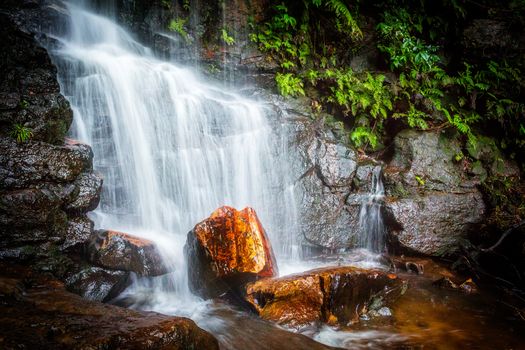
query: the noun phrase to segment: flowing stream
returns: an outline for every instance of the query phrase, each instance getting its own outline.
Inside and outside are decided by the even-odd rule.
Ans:
[[[363,197],[360,210],[359,221],[360,230],[359,234],[360,246],[373,252],[382,253],[385,249],[385,239],[386,231],[382,212],[385,196],[384,186],[382,180],[382,170],[381,166],[376,166],[372,173],[370,192]]]

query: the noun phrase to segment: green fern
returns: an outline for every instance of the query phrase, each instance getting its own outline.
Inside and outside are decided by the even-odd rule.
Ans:
[[[31,129],[28,128],[20,124],[14,124],[11,132],[11,136],[16,139],[17,143],[23,143],[27,141],[33,137],[33,133],[32,133]]]
[[[353,142],[357,147],[361,147],[369,143],[374,149],[377,147],[378,141],[377,135],[369,128],[364,126],[359,126],[352,131],[350,137]]]
[[[187,21],[187,19],[183,18],[177,18],[172,20],[171,20],[168,26],[168,28],[170,31],[178,33],[185,41],[188,41],[189,37],[188,33],[187,32],[184,27]]]
[[[304,85],[301,79],[295,76],[291,73],[281,74],[283,73],[277,73],[275,78],[280,94],[284,96],[298,96],[300,95],[305,96]]]
[[[235,44],[235,39],[231,36],[230,36],[225,28],[222,28],[221,31],[221,39],[226,45],[230,46],[234,44]]]
[[[354,19],[352,14],[348,8],[343,1],[339,0],[326,0],[326,6],[332,10],[336,15],[338,19],[343,20],[348,27],[354,39],[358,39],[362,38],[362,33],[357,23]]]

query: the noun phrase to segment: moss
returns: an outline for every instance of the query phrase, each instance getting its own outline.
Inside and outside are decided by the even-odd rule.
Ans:
[[[392,191],[392,196],[400,198],[404,198],[409,196],[410,194],[408,190],[404,187],[402,183],[398,181],[395,184],[391,191]]]

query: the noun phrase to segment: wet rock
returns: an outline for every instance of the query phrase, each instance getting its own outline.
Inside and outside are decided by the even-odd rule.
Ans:
[[[0,94],[9,97],[0,110],[0,122],[2,134],[11,129],[15,123],[31,128],[33,135],[32,139],[57,144],[61,144],[72,120],[72,112],[67,101],[60,93],[60,87],[56,78],[56,69],[52,63],[45,49],[40,46],[32,35],[19,29],[10,17],[2,13],[0,19],[3,24],[0,30],[0,34],[3,39],[3,49],[0,55],[0,70],[3,74],[0,86]]]
[[[169,272],[162,259],[154,242],[125,233],[108,230],[99,230],[94,233],[90,239],[88,250],[89,260],[97,265],[116,270],[132,271],[142,276],[158,276]]]
[[[305,242],[311,244],[332,250],[342,249],[351,247],[356,244],[358,239],[360,202],[358,201],[347,206],[347,197],[344,193],[331,191],[331,189],[323,185],[322,181],[313,174],[308,174],[302,180],[300,189],[303,194],[301,204],[301,229]]]
[[[443,277],[431,283],[436,287],[444,289],[454,290],[462,292],[466,294],[475,294],[478,292],[478,288],[474,281],[470,278],[466,280],[462,283],[458,284],[454,282],[448,277]]]
[[[6,137],[0,137],[0,163],[2,166],[0,169],[0,188],[21,188],[26,187],[44,182],[70,182],[75,180],[83,171],[91,169],[93,155],[90,147],[84,144],[67,144],[64,146],[57,146],[44,143],[32,142],[21,144],[16,143],[13,139]]]
[[[273,251],[265,231],[252,208],[246,208],[240,211],[230,207],[224,206],[213,212],[210,217],[199,223],[188,234],[186,244],[184,248],[188,263],[189,284],[192,291],[204,297],[214,297],[231,290],[236,290],[243,284],[261,277],[271,277],[278,274],[277,267]]]
[[[478,292],[478,288],[471,278],[469,278],[459,286],[459,289],[465,293],[468,294],[474,294]]]
[[[53,221],[54,216],[58,215],[57,212],[61,212],[60,208],[61,202],[60,197],[48,189],[38,189],[27,189],[4,192],[0,194],[0,225],[9,226],[7,225],[22,227],[33,226],[49,223]]]
[[[432,283],[435,287],[446,289],[458,289],[458,285],[451,280],[451,279],[447,277],[443,277],[437,280]]]
[[[457,249],[460,240],[464,238],[484,220],[485,206],[481,193],[475,192],[457,193],[435,192],[426,194],[420,197],[418,196],[401,199],[387,203],[396,221],[402,226],[401,230],[393,231],[392,234],[401,246],[410,250],[429,255],[440,256],[452,253]]]
[[[77,295],[67,292],[60,282],[32,274],[23,269],[16,269],[11,265],[1,267],[0,288],[0,345],[2,349],[170,349],[219,349],[217,341],[212,335],[201,329],[191,319],[167,316],[151,312],[141,312],[86,300]],[[23,293],[18,291],[23,287]]]
[[[296,135],[293,149],[295,162],[293,166],[293,175],[297,180],[295,189],[299,208],[301,240],[299,240],[303,245],[332,250],[349,248],[355,245],[357,238],[359,211],[359,205],[348,205],[347,198],[353,190],[352,185],[359,170],[356,153],[352,149],[337,141],[336,137],[328,131],[328,127],[322,127],[306,120],[301,117],[292,123],[291,133]],[[302,111],[299,106],[294,106],[293,114],[305,115],[308,111]],[[360,174],[365,173],[362,169]]]
[[[72,250],[76,248],[81,247],[87,244],[94,231],[94,223],[86,216],[79,216],[75,217],[68,221],[68,224],[64,242],[61,244],[60,249],[65,250]]]
[[[469,184],[465,184],[462,175],[462,171],[458,165],[454,163],[454,158],[457,154],[461,154],[461,148],[458,142],[448,138],[444,135],[433,132],[423,132],[411,129],[402,131],[394,138],[394,155],[388,166],[391,169],[385,173],[387,185],[400,181],[405,187],[418,188],[423,187],[428,190],[450,191],[453,189],[459,190],[460,187],[473,187]]]
[[[444,133],[424,132],[413,130],[404,130],[395,137],[393,155],[385,171],[385,186],[387,194],[394,198],[387,199],[387,220],[390,225],[390,233],[393,241],[406,251],[435,256],[452,255],[457,249],[460,241],[465,238],[483,222],[486,210],[482,194],[476,187],[480,180],[475,174],[470,174],[462,164],[456,161],[458,154],[461,158],[463,154],[458,141]]]
[[[320,178],[326,186],[331,187],[349,186],[354,177],[357,168],[356,155],[353,150],[338,143],[324,142],[320,142],[314,150],[310,150],[310,156],[316,166]]]
[[[3,45],[0,57],[0,166],[0,260],[21,261],[38,269],[63,277],[71,274],[75,270],[65,271],[75,266],[65,252],[72,253],[77,261],[80,252],[78,248],[92,230],[92,223],[83,215],[97,205],[100,188],[100,179],[92,173],[93,153],[88,145],[63,139],[72,121],[72,111],[65,97],[60,94],[60,86],[57,80],[57,71],[46,51],[38,42],[51,43],[53,39],[32,33],[44,31],[51,26],[59,27],[58,17],[65,18],[63,8],[55,2],[21,1],[9,1],[0,3],[0,16]],[[11,134],[15,126],[30,129],[32,136],[23,142],[17,142]]]
[[[106,302],[116,297],[130,284],[129,273],[125,271],[114,271],[97,267],[88,267],[73,275],[66,279],[66,286],[68,290],[77,294],[88,300],[101,301]]]
[[[78,194],[75,199],[66,206],[66,212],[74,214],[81,214],[95,209],[99,204],[103,181],[100,174],[91,172],[81,174],[75,181],[74,184],[78,190]]]
[[[336,268],[323,268],[309,271],[300,274],[271,279],[266,279],[251,283],[246,286],[246,299],[261,317],[285,326],[297,329],[321,322],[332,324],[347,325],[358,320],[359,316],[372,310],[379,310],[396,299],[405,292],[407,286],[405,281],[392,274],[377,270],[368,270],[352,267],[338,267]]]

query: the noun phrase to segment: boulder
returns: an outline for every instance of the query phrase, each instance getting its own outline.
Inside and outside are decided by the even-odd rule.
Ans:
[[[72,215],[76,215],[88,212],[94,210],[99,204],[103,180],[100,174],[92,172],[87,172],[81,174],[73,183],[78,191],[78,194],[74,200],[67,204],[66,211]]]
[[[190,319],[163,315],[151,312],[142,312],[87,300],[65,290],[63,284],[56,280],[32,273],[28,270],[14,265],[2,265],[0,269],[0,315],[0,348],[5,349],[142,349],[219,349],[217,340],[209,333],[201,329]]]
[[[411,129],[404,130],[397,134],[394,140],[394,155],[388,166],[386,173],[386,181],[392,183],[400,182],[406,188],[419,188],[423,187],[428,190],[448,191],[462,187],[473,187],[472,185],[465,182],[462,176],[463,172],[454,159],[456,155],[461,154],[461,148],[459,142],[439,133],[433,132],[424,132]]]
[[[359,205],[347,204],[346,199],[355,190],[354,185],[357,173],[366,177],[358,164],[358,158],[356,152],[339,140],[329,129],[328,125],[318,125],[318,122],[312,122],[304,117],[308,112],[300,109],[305,106],[294,106],[291,112],[303,117],[297,117],[290,124],[290,132],[295,138],[292,149],[292,177],[297,181],[294,189],[298,206],[299,228],[301,237],[298,241],[300,245],[316,248],[333,250],[349,248],[356,245],[359,223]]]
[[[388,305],[405,292],[407,283],[395,275],[378,270],[369,270],[352,267],[330,267],[313,270],[298,274],[279,278],[266,279],[250,283],[246,286],[246,300],[262,318],[272,321],[284,326],[297,329],[308,326],[314,323],[327,323],[333,325],[347,325],[357,321],[362,314]]]
[[[474,191],[473,192],[459,193],[439,192],[427,193],[421,196],[415,196],[392,201],[387,205],[401,228],[390,233],[403,248],[424,254],[435,256],[442,256],[453,252],[458,247],[461,240],[465,238],[469,233],[481,224],[484,218],[485,206],[481,193]]]
[[[0,137],[0,177],[0,188],[22,188],[39,184],[43,182],[73,182],[83,171],[90,171],[93,157],[92,151],[90,147],[84,144],[78,143],[67,144],[63,146],[58,146],[40,142],[31,142],[20,144],[8,137]]]
[[[116,231],[106,230],[98,230],[92,235],[88,246],[88,254],[89,260],[93,263],[103,267],[115,270],[121,270],[134,272],[142,276],[158,276],[169,272],[160,255],[157,247],[155,243],[149,240],[133,236],[129,234]]]
[[[453,253],[458,248],[460,241],[464,239],[483,222],[486,210],[482,194],[476,187],[480,182],[480,176],[468,171],[468,167],[461,161],[463,155],[461,145],[456,138],[443,132],[429,132],[413,130],[403,130],[395,137],[392,157],[384,172],[386,194],[390,196],[386,201],[386,220],[390,225],[389,229],[391,241],[403,250],[433,256],[441,256]]]
[[[347,203],[348,194],[338,191],[334,191],[322,183],[322,182],[315,174],[311,173],[302,178],[299,189],[302,193],[301,204],[301,218],[300,225],[304,243],[332,250],[343,249],[355,246],[358,241],[360,202],[352,203]]]
[[[197,224],[188,234],[186,244],[184,248],[188,263],[189,284],[192,291],[204,297],[215,297],[230,290],[236,290],[244,283],[264,277],[271,277],[278,274],[277,267],[273,251],[267,236],[253,208],[246,208],[240,211],[227,206],[223,206],[212,213],[210,217]]]
[[[97,267],[88,267],[65,279],[66,285],[68,290],[77,294],[88,300],[107,302],[113,299],[119,295],[130,283],[129,273],[125,271],[114,271]]]
[[[82,216],[75,217],[68,221],[68,224],[64,241],[59,248],[62,250],[71,250],[80,247],[84,246],[89,240],[93,233],[94,229],[94,224],[86,215]]]

